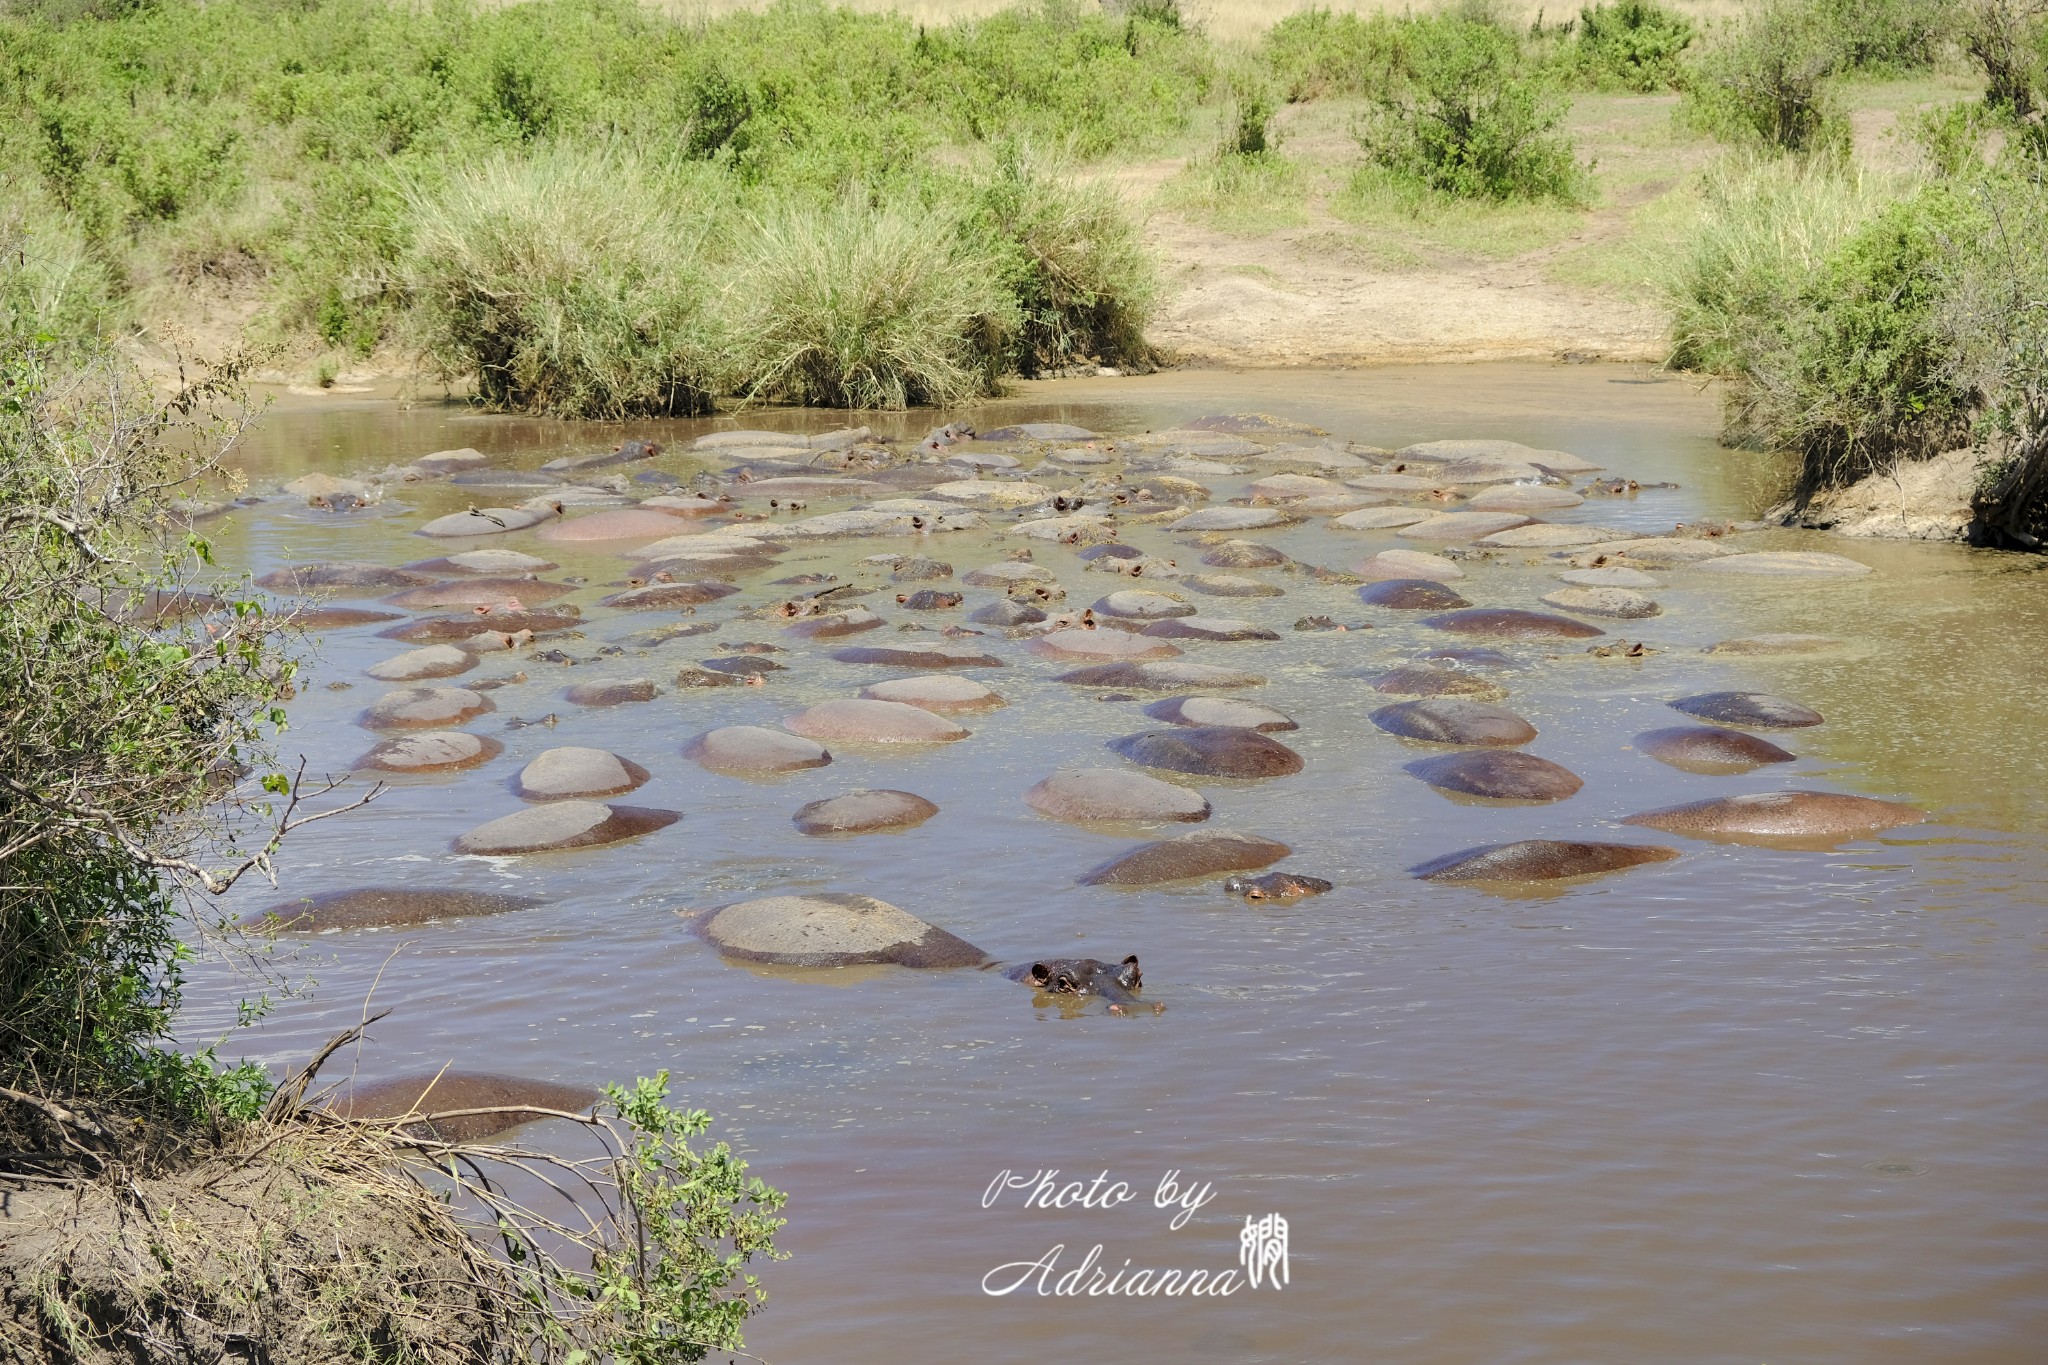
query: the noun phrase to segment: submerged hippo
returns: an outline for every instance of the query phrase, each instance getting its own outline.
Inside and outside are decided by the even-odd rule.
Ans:
[[[1322,894],[1333,889],[1333,882],[1301,874],[1275,872],[1256,877],[1232,876],[1221,885],[1226,893],[1239,896],[1248,901],[1268,899],[1293,899]]]
[[[1622,823],[1707,839],[1765,843],[1824,844],[1928,820],[1926,812],[1907,804],[1841,793],[1792,790],[1703,800],[1625,817]]]
[[[387,1120],[419,1115],[421,1119],[403,1126],[407,1132],[452,1143],[471,1142],[490,1138],[522,1124],[550,1117],[549,1111],[586,1114],[599,1096],[590,1088],[495,1074],[446,1071],[373,1082],[355,1082],[329,1102],[330,1110],[348,1119]]]
[[[1413,877],[1438,882],[1476,882],[1545,881],[1591,876],[1678,858],[1677,850],[1659,846],[1583,841],[1534,839],[1462,850],[1441,856],[1408,869]]]
[[[1669,702],[1671,707],[1687,714],[1724,725],[1780,729],[1801,728],[1820,725],[1825,720],[1820,713],[1797,702],[1765,693],[1731,691],[1699,694]]]
[[[1105,1001],[1109,1014],[1131,1014],[1142,1002],[1136,997],[1142,986],[1142,973],[1137,955],[1131,955],[1116,964],[1089,958],[1060,958],[1041,960],[1006,970],[1008,978],[1054,996],[1093,996]],[[1155,1014],[1164,1011],[1163,1003],[1150,1005]]]
[[[1719,727],[1701,726],[1658,729],[1636,736],[1636,748],[1651,757],[1685,771],[1718,775],[1746,772],[1762,765],[1795,761],[1796,755],[1759,736]]]

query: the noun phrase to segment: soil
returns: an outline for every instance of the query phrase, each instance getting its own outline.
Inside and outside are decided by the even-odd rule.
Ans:
[[[1766,519],[1778,524],[1828,530],[1840,535],[1862,538],[1950,541],[1968,539],[1974,514],[1971,504],[1985,456],[1981,450],[1961,449],[1923,461],[1899,465],[1895,472],[1869,476],[1849,486],[1821,491],[1803,505],[1787,503],[1768,511]]]
[[[274,1150],[188,1162],[168,1171],[58,1181],[0,1175],[0,1359],[27,1365],[130,1365],[136,1361],[267,1361],[271,1365],[339,1365],[407,1347],[420,1359],[486,1359],[495,1324],[459,1249],[419,1215],[419,1204],[307,1159],[286,1142]]]

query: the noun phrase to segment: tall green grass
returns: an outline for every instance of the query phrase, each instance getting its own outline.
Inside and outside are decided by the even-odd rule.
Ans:
[[[997,262],[963,237],[954,209],[899,198],[872,204],[849,198],[824,207],[796,204],[769,208],[751,221],[732,284],[739,363],[746,396],[843,407],[900,408],[916,404],[953,405],[988,392],[1018,320],[1014,299],[999,287]]]
[[[500,153],[432,188],[416,185],[407,191],[410,242],[402,274],[418,344],[449,375],[474,377],[479,397],[489,406],[556,415],[616,418],[637,414],[687,414],[708,410],[725,374],[723,319],[715,305],[707,250],[723,188],[715,174],[692,174],[612,148],[553,143],[521,153]]]
[[[1085,159],[1158,144],[1182,131],[1214,83],[1215,50],[1161,4],[1110,16],[1084,0],[1040,0],[985,19],[935,27],[798,0],[703,21],[626,0],[441,1],[426,7],[370,0],[157,0],[145,5],[27,4],[0,14],[0,173],[55,209],[55,238],[78,243],[115,315],[171,311],[182,290],[229,289],[261,302],[258,328],[289,347],[367,352],[396,341],[422,342],[444,364],[469,363],[487,401],[539,411],[614,413],[700,404],[703,374],[726,373],[731,348],[708,370],[691,335],[708,307],[690,281],[721,262],[696,248],[698,212],[688,204],[650,203],[636,184],[581,184],[589,203],[566,202],[559,145],[612,147],[642,169],[678,163],[710,177],[689,194],[773,222],[788,204],[821,214],[838,201],[963,200],[954,218],[982,222],[979,259],[1027,318],[998,363],[1043,367],[1106,352],[1133,357],[1151,270],[1115,206],[1057,196],[1028,211],[962,190],[960,167],[1019,137]],[[600,243],[619,259],[583,276],[567,265]],[[658,245],[679,219],[678,245]]]

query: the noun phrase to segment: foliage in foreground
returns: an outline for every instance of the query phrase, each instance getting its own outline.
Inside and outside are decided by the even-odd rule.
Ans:
[[[724,1142],[692,1145],[708,1131],[709,1115],[669,1105],[666,1074],[609,1090],[592,1114],[541,1113],[569,1126],[566,1153],[441,1138],[430,1114],[355,1121],[307,1104],[317,1060],[285,1083],[250,1119],[171,1154],[82,1110],[0,1099],[0,1117],[24,1116],[35,1133],[9,1162],[61,1187],[31,1186],[10,1213],[20,1238],[0,1249],[0,1356],[29,1365],[110,1365],[163,1357],[171,1340],[180,1359],[356,1360],[400,1363],[523,1362],[529,1365],[682,1365],[743,1347],[742,1326],[766,1299],[750,1264],[783,1256],[772,1243],[785,1197],[754,1176]],[[538,1180],[573,1199],[536,1209],[513,1190]],[[362,1033],[358,1026],[331,1042],[322,1059]]]
[[[294,670],[257,605],[202,596],[196,578],[208,570],[210,548],[179,521],[176,502],[211,472],[223,434],[210,409],[236,397],[233,367],[157,400],[133,373],[101,351],[72,357],[42,336],[0,337],[0,944],[0,1085],[125,1100],[145,1108],[242,1107],[253,1091],[247,1073],[217,1085],[207,1058],[185,1059],[164,1048],[187,950],[178,942],[177,890],[218,891],[267,861],[279,838],[299,819],[294,778],[268,767]]]

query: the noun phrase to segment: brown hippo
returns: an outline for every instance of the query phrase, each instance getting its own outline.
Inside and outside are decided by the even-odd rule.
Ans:
[[[1844,838],[1926,821],[1926,812],[1902,803],[1837,793],[1794,790],[1709,799],[1629,816],[1621,822],[1701,838],[1744,842],[1809,844],[1837,842]]]
[[[1259,779],[1299,773],[1305,764],[1297,752],[1255,729],[1227,726],[1195,726],[1134,734],[1109,741],[1108,747],[1142,766],[1195,775]]]
[[[1594,875],[1677,858],[1678,851],[1660,846],[1538,839],[1460,850],[1409,868],[1410,874],[1420,879],[1443,882],[1543,881]]]
[[[1383,579],[1359,588],[1359,599],[1366,604],[1400,610],[1419,610],[1442,611],[1470,607],[1470,602],[1455,591],[1432,579]]]
[[[586,1113],[597,1098],[593,1089],[502,1075],[445,1071],[437,1075],[423,1074],[376,1082],[352,1083],[333,1099],[327,1107],[343,1117],[366,1120],[393,1119],[420,1114],[422,1120],[404,1125],[406,1132],[453,1143],[481,1141],[528,1122],[549,1117],[538,1110]],[[465,1111],[502,1110],[510,1112],[478,1113]]]
[[[1653,758],[1686,771],[1714,775],[1724,775],[1749,771],[1761,765],[1794,761],[1796,755],[1761,737],[1720,727],[1702,726],[1658,729],[1637,736],[1636,748]]]
[[[1438,789],[1484,798],[1517,801],[1548,802],[1569,798],[1582,789],[1584,783],[1577,775],[1554,762],[1517,750],[1477,749],[1418,760],[1405,765],[1407,771]]]

